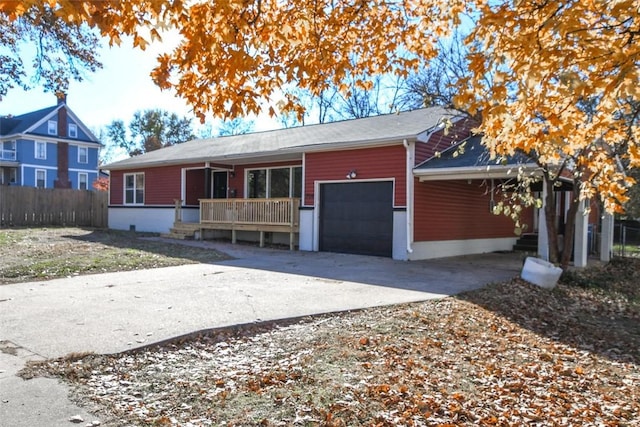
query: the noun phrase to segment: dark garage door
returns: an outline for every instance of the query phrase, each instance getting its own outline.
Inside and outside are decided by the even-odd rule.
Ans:
[[[320,238],[319,245],[321,251],[392,257],[393,225],[393,182],[388,182],[364,182],[325,184],[320,185],[320,221],[319,228]]]

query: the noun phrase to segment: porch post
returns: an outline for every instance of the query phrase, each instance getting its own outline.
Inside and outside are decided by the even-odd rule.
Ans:
[[[613,245],[614,235],[614,216],[608,213],[605,213],[602,219],[601,231],[600,240],[600,260],[604,262],[609,262],[611,259]]]
[[[182,215],[181,208],[182,200],[178,199],[174,199],[175,211],[174,223],[178,223],[182,222]]]
[[[588,221],[589,215],[585,208],[586,200],[580,202],[578,210],[576,214],[575,225],[574,248],[574,267],[586,267],[588,254]]]
[[[543,182],[543,188],[541,197],[542,199],[542,206],[538,210],[538,256],[542,259],[548,261],[549,259],[549,249],[547,229],[545,209],[546,201],[547,189]]]

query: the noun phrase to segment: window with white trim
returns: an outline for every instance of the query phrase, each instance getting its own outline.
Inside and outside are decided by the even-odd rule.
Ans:
[[[88,163],[88,148],[86,147],[78,147],[78,163]]]
[[[57,127],[57,121],[51,120],[49,120],[48,123],[48,132],[46,132],[50,135],[57,135],[58,128]]]
[[[46,170],[42,169],[36,169],[35,173],[35,177],[36,187],[41,188],[46,188]]]
[[[86,173],[79,173],[78,176],[78,189],[83,190],[87,190],[88,188],[88,174]]]
[[[75,124],[69,124],[68,127],[68,136],[71,138],[77,138],[78,133],[77,130],[77,125]]]
[[[124,200],[124,204],[137,204],[141,205],[144,204],[144,173],[134,173],[130,174],[124,174],[124,191],[125,195]]]
[[[276,198],[301,197],[302,189],[302,167],[297,166],[291,167],[279,167],[247,170],[246,182],[247,189],[246,193],[248,198]]]
[[[34,155],[35,159],[39,159],[44,160],[46,159],[46,144],[48,143],[41,141],[35,141],[34,145],[35,151]]]

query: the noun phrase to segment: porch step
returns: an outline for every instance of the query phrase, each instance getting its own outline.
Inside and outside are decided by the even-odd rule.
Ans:
[[[200,225],[196,223],[174,223],[174,226],[170,229],[169,233],[162,234],[162,238],[163,237],[171,238],[181,240],[191,240],[195,238],[195,233],[200,229]]]
[[[538,234],[523,234],[517,241],[513,248],[514,251],[529,252],[537,252],[538,248]]]

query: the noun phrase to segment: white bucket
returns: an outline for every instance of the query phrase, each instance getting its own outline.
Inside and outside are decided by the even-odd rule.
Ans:
[[[544,288],[551,289],[555,287],[562,273],[562,269],[546,261],[533,257],[527,257],[521,273],[521,278],[531,283]]]

